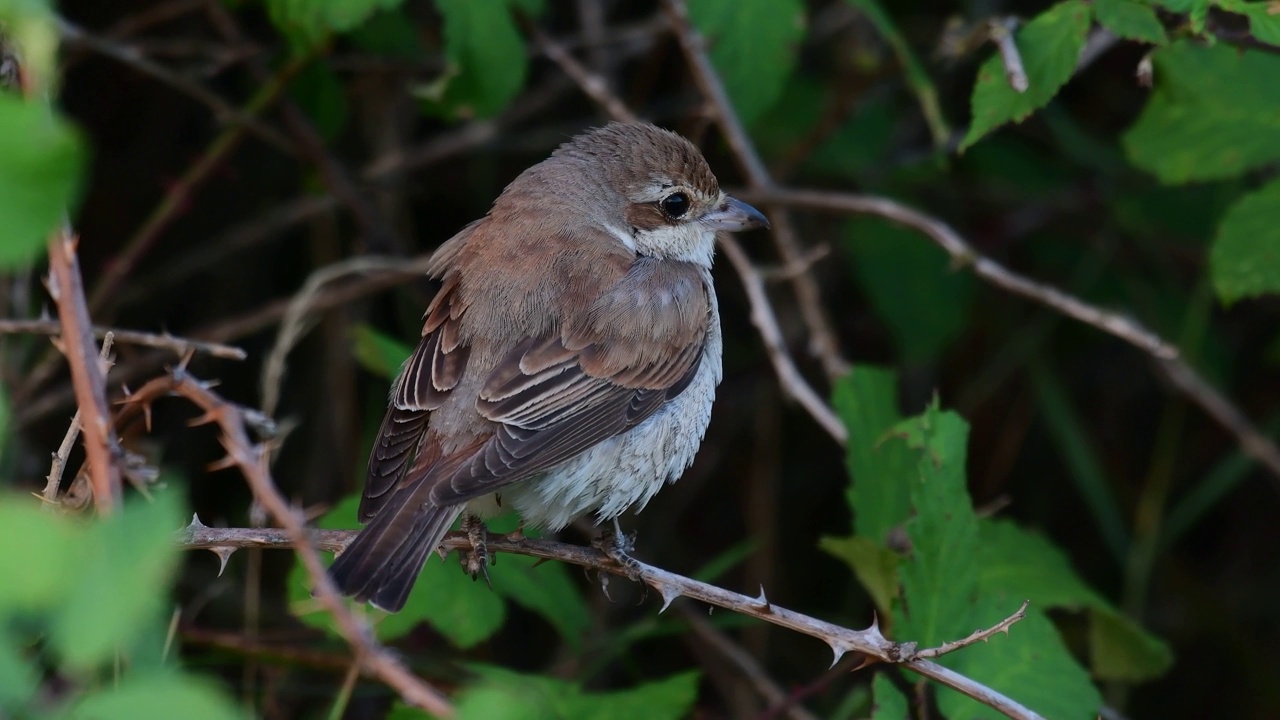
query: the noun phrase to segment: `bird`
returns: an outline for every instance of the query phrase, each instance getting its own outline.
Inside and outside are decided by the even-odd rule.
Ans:
[[[425,562],[460,516],[468,529],[514,507],[524,525],[554,532],[592,512],[597,522],[614,521],[617,543],[622,543],[616,517],[633,507],[638,513],[666,483],[675,482],[692,462],[709,424],[715,390],[722,377],[722,333],[711,271],[716,233],[769,227],[763,213],[724,193],[697,145],[675,133],[646,123],[610,123],[575,136],[511,181],[482,218],[468,225],[436,250],[426,272],[441,283],[425,313],[420,340],[396,379],[370,458],[358,515],[364,527],[334,561],[329,574],[341,593],[391,613],[401,610]]]

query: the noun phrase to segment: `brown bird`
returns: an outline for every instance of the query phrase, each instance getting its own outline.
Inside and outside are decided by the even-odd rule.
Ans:
[[[487,216],[467,226],[438,249],[428,272],[443,283],[427,310],[419,344],[398,377],[371,457],[359,516],[368,525],[335,561],[330,573],[341,591],[390,612],[401,609],[424,563],[460,514],[466,523],[514,507],[526,524],[555,531],[591,511],[598,521],[614,520],[628,508],[639,509],[691,464],[709,422],[714,393],[722,375],[720,322],[710,273],[716,233],[769,226],[759,211],[724,194],[699,150],[683,137],[647,124],[611,124],[569,140],[544,161],[524,171],[502,192]]]

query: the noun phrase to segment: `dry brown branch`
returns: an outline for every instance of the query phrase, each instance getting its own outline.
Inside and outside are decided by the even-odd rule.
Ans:
[[[664,0],[664,7],[698,87],[714,108],[718,123],[727,143],[741,166],[751,188],[762,191],[774,188],[774,181],[747,134],[706,52],[705,42],[690,20],[684,0]],[[841,355],[838,339],[822,304],[820,287],[811,272],[797,272],[791,279],[803,319],[810,335],[810,351],[821,363],[830,380],[840,377],[849,370],[849,363]],[[766,204],[765,209],[773,228],[773,236],[783,262],[787,267],[802,268],[806,253],[800,243],[786,206]]]
[[[50,471],[47,477],[46,486],[42,494],[43,499],[51,506],[56,502],[66,463],[73,445],[81,430],[81,413],[78,409],[70,423],[67,431],[58,449],[53,455]],[[103,342],[99,355],[99,361],[102,366],[102,372],[106,374],[110,361],[110,353],[114,338],[113,332],[108,331],[103,338]]]
[[[56,304],[61,325],[63,351],[69,364],[83,432],[95,508],[102,515],[110,514],[119,500],[121,489],[121,472],[114,458],[115,434],[110,421],[104,373],[99,363],[76,252],[78,240],[65,224],[62,229],[51,234],[48,247],[50,266],[48,289]]]
[[[331,615],[339,632],[348,643],[366,673],[377,678],[395,690],[405,702],[441,717],[452,717],[453,709],[447,698],[429,684],[409,671],[400,661],[377,642],[366,623],[355,615],[332,583],[300,514],[290,506],[275,486],[269,472],[264,446],[251,442],[245,428],[247,420],[239,407],[224,400],[179,366],[169,375],[158,377],[145,384],[125,400],[130,404],[143,406],[170,395],[181,395],[205,412],[196,423],[216,423],[221,431],[221,441],[228,454],[219,466],[238,468],[250,487],[256,500],[283,528],[279,536],[287,539],[308,574],[316,599]]]
[[[1280,489],[1280,449],[1237,407],[1184,360],[1176,347],[1132,318],[1091,305],[1055,287],[1026,278],[978,252],[953,228],[939,219],[887,198],[836,192],[778,189],[769,191],[743,190],[736,193],[745,200],[753,202],[773,202],[791,207],[830,212],[869,214],[880,216],[921,232],[945,250],[957,267],[967,268],[983,280],[1005,291],[1028,298],[1066,316],[1097,328],[1134,346],[1151,356],[1170,382],[1234,436],[1244,452],[1267,468],[1276,487]]]
[[[490,552],[502,552],[564,562],[600,572],[632,578],[654,589],[662,598],[664,611],[676,598],[685,597],[752,617],[821,640],[831,648],[836,662],[848,652],[862,653],[871,661],[899,664],[948,686],[1017,720],[1042,720],[1039,715],[994,690],[925,659],[914,643],[890,641],[881,634],[876,623],[863,630],[854,630],[780,607],[768,601],[763,592],[754,598],[686,577],[637,561],[631,567],[624,567],[597,549],[513,534],[509,536],[490,535],[486,544]],[[210,528],[195,520],[180,533],[178,540],[185,549],[285,548],[294,546],[297,534],[291,530],[247,528]],[[353,539],[358,531],[342,530],[306,530],[305,537],[309,546],[339,553]],[[446,551],[469,549],[472,545],[464,532],[450,532],[441,544]],[[999,626],[1017,622],[1015,618],[1003,621]]]
[[[245,360],[247,356],[246,352],[241,348],[220,343],[195,340],[174,336],[166,332],[157,334],[137,331],[95,326],[91,330],[95,337],[101,339],[109,335],[114,337],[115,342],[170,350],[180,356],[184,356],[189,350],[224,359]],[[52,320],[10,320],[0,319],[0,334],[21,334],[60,335],[63,331],[60,323]]]
[[[526,29],[543,52],[595,102],[601,106],[613,119],[623,122],[633,123],[640,122],[640,118],[634,113],[610,90],[606,79],[586,68],[563,47],[535,25],[529,24]]]

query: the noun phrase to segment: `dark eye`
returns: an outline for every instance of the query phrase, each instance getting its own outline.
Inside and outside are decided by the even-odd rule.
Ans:
[[[690,204],[690,200],[687,194],[683,192],[677,192],[668,196],[660,201],[661,208],[667,216],[673,219],[681,217],[688,211]]]

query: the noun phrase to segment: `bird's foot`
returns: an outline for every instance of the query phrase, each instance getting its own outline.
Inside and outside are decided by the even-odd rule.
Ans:
[[[471,548],[460,553],[460,559],[465,571],[475,580],[482,576],[492,590],[492,586],[488,571],[490,560],[487,548],[487,530],[482,520],[472,514],[466,514],[463,519],[460,529],[466,533]]]
[[[593,541],[592,545],[620,567],[625,575],[630,579],[637,582],[641,582],[640,569],[640,563],[629,554],[634,551],[635,541],[635,533],[628,535],[623,533],[616,519],[613,520],[613,532],[605,531]]]

